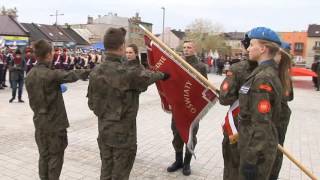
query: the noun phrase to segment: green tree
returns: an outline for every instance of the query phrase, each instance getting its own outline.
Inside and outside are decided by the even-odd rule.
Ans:
[[[223,34],[222,36],[223,29],[222,25],[218,24],[219,23],[213,24],[210,20],[202,19],[195,19],[192,23],[187,26],[186,31],[186,36],[185,40],[191,40],[195,42],[197,48],[197,52],[200,53],[206,53],[210,51],[210,49],[213,50],[218,50],[219,54],[225,55],[230,53],[231,51],[230,47],[226,45],[226,43]]]

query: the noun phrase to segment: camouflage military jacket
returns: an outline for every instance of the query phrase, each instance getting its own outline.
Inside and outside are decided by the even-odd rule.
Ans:
[[[28,93],[30,106],[34,113],[34,118],[33,116],[34,124],[36,129],[48,131],[53,132],[67,128],[69,124],[66,111],[62,94],[60,88],[60,84],[65,83],[77,81],[79,78],[83,79],[87,78],[90,71],[88,70],[77,70],[71,71],[55,70],[49,69],[49,64],[41,62],[39,62],[28,74],[26,78],[26,88]]]
[[[206,78],[207,78],[207,72],[205,64],[200,61],[197,57],[193,55],[194,56],[189,56],[185,57],[186,61],[194,68],[198,71]]]
[[[277,66],[274,60],[269,60],[260,64],[249,76],[246,81],[241,87],[239,91],[239,100],[240,108],[239,119],[240,123],[239,128],[239,147],[240,153],[246,163],[255,165],[261,157],[267,156],[268,153],[275,152],[278,144],[278,137],[276,127],[279,121],[281,110],[282,88],[278,74]]]
[[[251,73],[257,66],[257,63],[253,61],[245,60],[240,62],[239,62],[232,65],[226,75],[226,77],[222,83],[220,87],[220,93],[219,100],[221,105],[229,105],[231,106],[234,102],[238,100],[239,96],[238,92],[241,86],[242,85],[243,85],[247,78]],[[238,128],[238,116],[237,116],[233,118],[236,128]],[[226,134],[226,132],[223,133]]]
[[[257,63],[253,61],[245,60],[240,62],[239,62],[232,65],[226,75],[226,77],[222,83],[220,87],[220,94],[219,98],[220,104],[225,105],[232,105],[239,98],[239,94],[238,93],[241,86],[243,85],[247,78],[257,66]]]
[[[283,125],[287,126],[289,122],[291,113],[291,110],[288,104],[288,101],[292,101],[294,97],[292,82],[290,80],[291,88],[289,92],[283,92],[283,95],[281,103],[281,111],[282,111],[280,115],[280,120],[279,125]]]
[[[105,144],[115,147],[126,147],[136,145],[136,133],[135,122],[138,106],[137,95],[137,91],[143,91],[151,84],[158,80],[163,79],[164,74],[160,72],[154,72],[147,70],[138,71],[128,67],[121,61],[121,57],[111,54],[106,54],[105,60],[90,74],[90,78],[88,90],[88,106],[98,117],[98,122],[99,136]]]

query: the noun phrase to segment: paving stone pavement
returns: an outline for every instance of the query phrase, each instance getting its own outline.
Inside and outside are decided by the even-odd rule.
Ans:
[[[222,135],[221,130],[221,123],[228,108],[217,104],[212,108],[201,122],[198,134],[198,144],[195,151],[197,159],[192,159],[192,175],[188,177],[183,176],[181,172],[167,173],[165,168],[172,163],[174,156],[174,151],[171,144],[172,136],[170,125],[171,115],[162,111],[155,86],[151,86],[148,90],[140,96],[140,107],[137,119],[138,135],[138,151],[130,179],[135,180],[157,180],[170,179],[215,180],[222,179],[223,163],[221,148]],[[38,152],[34,137],[34,128],[32,120],[33,115],[29,107],[26,91],[23,96],[26,103],[8,103],[11,93],[9,88],[0,91],[0,180],[38,180],[37,168]],[[99,179],[100,171],[100,161],[99,152],[96,140],[97,136],[97,119],[87,106],[86,92],[88,81],[81,81],[68,85],[68,91],[64,94],[64,98],[70,123],[68,131],[69,144],[66,150],[64,164],[61,176],[61,180],[94,180]],[[310,78],[296,78],[294,82],[295,86],[295,100],[289,104],[292,110],[291,121],[289,125],[285,145],[291,153],[320,178],[320,118],[320,93],[313,90]],[[292,163],[285,157],[280,179],[285,180],[300,180],[309,178],[304,174]],[[210,74],[209,78],[218,88],[224,77]]]

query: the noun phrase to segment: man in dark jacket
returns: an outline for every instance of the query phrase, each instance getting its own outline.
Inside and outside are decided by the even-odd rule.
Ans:
[[[170,166],[167,169],[168,172],[174,172],[181,168],[183,168],[183,174],[187,176],[191,174],[190,164],[192,156],[191,152],[186,148],[184,160],[183,159],[183,151],[184,143],[181,137],[180,136],[173,119],[172,118],[171,127],[173,133],[173,137],[172,144],[175,150],[175,162]],[[191,41],[185,41],[183,45],[183,51],[186,61],[206,78],[207,78],[207,74],[206,65],[199,60],[196,56],[196,51],[194,43]],[[199,128],[199,124],[197,124],[194,128],[192,134],[194,147],[197,143],[197,139],[196,135]]]
[[[18,87],[18,101],[22,103],[24,102],[22,99],[22,94],[24,82],[24,76],[25,72],[26,64],[25,60],[23,59],[21,55],[21,51],[18,49],[17,49],[14,56],[13,61],[12,61],[9,63],[10,79],[12,83],[12,97],[9,101],[11,104],[16,97],[16,92]]]

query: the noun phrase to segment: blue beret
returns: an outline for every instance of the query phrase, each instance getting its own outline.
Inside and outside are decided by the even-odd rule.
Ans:
[[[281,48],[285,50],[290,51],[291,49],[291,45],[288,43],[284,41],[282,41],[281,44]]]
[[[60,89],[62,93],[66,92],[68,88],[67,87],[66,85],[62,84],[60,85]]]
[[[265,27],[258,27],[254,28],[248,32],[248,35],[250,39],[259,39],[273,42],[281,46],[281,41],[277,33],[270,29]]]

